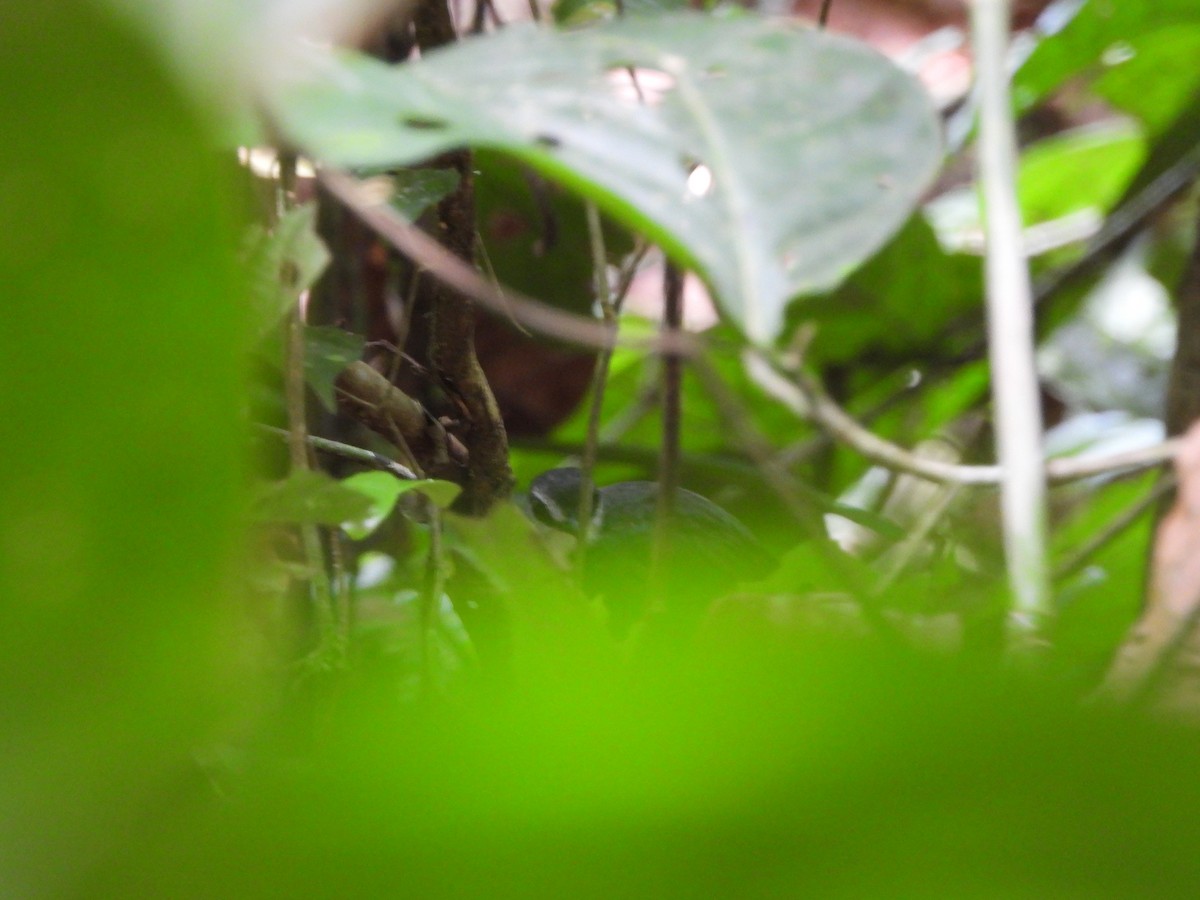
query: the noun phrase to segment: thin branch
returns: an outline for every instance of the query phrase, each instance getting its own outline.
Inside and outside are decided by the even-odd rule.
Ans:
[[[669,520],[673,512],[674,497],[678,482],[682,410],[682,360],[676,354],[664,353],[662,375],[662,442],[658,476],[659,488],[659,520]],[[676,265],[668,261],[664,268],[664,313],[663,328],[668,333],[680,333],[682,328],[684,274]]]
[[[821,29],[826,29],[833,1],[834,0],[823,0],[818,17],[818,27]]]
[[[1012,626],[1019,631],[1033,631],[1052,611],[1046,551],[1046,490],[1040,397],[1034,354],[1033,298],[1016,189],[1016,140],[1009,93],[1008,54],[1010,3],[1006,0],[972,0],[970,11],[980,110],[979,156],[987,241],[985,265],[989,344],[996,440],[1002,472],[1001,509],[1008,577],[1013,595]]]
[[[308,445],[314,449],[355,461],[375,469],[386,472],[401,480],[418,480],[418,476],[411,470],[400,463],[372,451],[309,434],[304,437]],[[288,430],[259,423],[254,426],[259,430],[286,439],[291,436]]]
[[[1056,580],[1065,578],[1073,574],[1085,565],[1097,553],[1122,534],[1175,489],[1178,480],[1171,474],[1160,478],[1151,490],[1143,497],[1131,504],[1114,518],[1102,531],[1095,535],[1073,554],[1062,562],[1055,568],[1053,576]]]
[[[682,408],[682,359],[676,354],[664,352],[662,356],[661,385],[662,436],[657,471],[658,488],[652,546],[650,578],[651,588],[651,609],[660,611],[665,608],[666,599],[662,589],[671,556],[672,524],[678,487]],[[684,273],[669,259],[664,266],[663,281],[664,307],[661,334],[672,335],[682,334]]]
[[[335,386],[338,409],[383,437],[399,449],[412,470],[420,476],[429,474],[458,482],[469,459],[469,451],[419,404],[364,361],[356,361],[345,367],[336,377]]]
[[[612,350],[604,349],[599,352],[595,362],[591,386],[586,437],[580,464],[581,477],[578,510],[579,525],[577,563],[581,569],[590,537],[593,512],[594,489],[592,475],[596,459],[604,397],[612,354]],[[617,313],[609,286],[607,268],[607,253],[599,212],[593,203],[587,201],[585,208],[596,294],[606,326],[615,333],[617,327]]]
[[[789,406],[804,409],[802,415],[840,442],[876,464],[892,470],[909,473],[936,482],[981,486],[998,485],[1001,477],[1000,467],[995,465],[967,465],[948,463],[920,457],[864,428],[830,398],[817,381],[800,370],[789,372],[790,381],[775,370],[760,350],[746,353],[747,365],[755,368],[754,376],[761,385],[769,378],[771,393],[788,397]],[[1057,458],[1045,462],[1045,476],[1051,483],[1063,483],[1101,475],[1149,468],[1174,458],[1179,446],[1179,439],[1172,439],[1151,447],[1106,456]]]
[[[1052,483],[1061,483],[1120,472],[1126,473],[1153,467],[1174,459],[1181,443],[1180,438],[1173,438],[1150,447],[1099,457],[1070,457],[1049,460],[1046,464],[1046,477]]]
[[[284,352],[284,387],[287,422],[286,430],[290,464],[293,471],[300,472],[310,469],[307,439],[307,416],[305,392],[305,347],[302,305],[303,295],[297,295],[287,317]],[[317,646],[309,660],[318,667],[337,665],[345,661],[346,646],[338,629],[335,599],[320,535],[314,523],[301,523],[298,527],[305,560],[312,574],[309,580],[317,630]],[[279,158],[279,180],[277,190],[277,212],[281,216],[293,203],[296,173],[296,158],[290,154],[281,154]]]
[[[1172,166],[1163,172],[1109,215],[1101,228],[1089,242],[1080,258],[1059,269],[1052,270],[1038,278],[1034,286],[1035,304],[1040,307],[1063,288],[1077,279],[1094,271],[1124,246],[1135,233],[1145,226],[1146,222],[1189,185],[1200,172],[1200,145],[1197,145]]]

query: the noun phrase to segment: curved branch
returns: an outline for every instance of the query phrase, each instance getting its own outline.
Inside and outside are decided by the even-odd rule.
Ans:
[[[996,486],[1000,481],[1001,468],[996,465],[969,465],[949,463],[922,457],[878,436],[858,423],[828,395],[817,381],[801,371],[791,371],[788,378],[779,373],[759,351],[751,351],[744,360],[752,377],[758,384],[792,409],[825,431],[833,438],[880,466],[936,482],[978,486]],[[1174,458],[1179,446],[1179,439],[1174,438],[1148,448],[1096,457],[1068,457],[1048,460],[1045,467],[1047,479],[1053,483],[1063,483],[1115,472],[1149,468]]]

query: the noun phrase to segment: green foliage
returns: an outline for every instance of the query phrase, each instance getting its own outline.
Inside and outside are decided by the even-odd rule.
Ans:
[[[514,26],[484,40],[466,41],[399,70],[350,54],[317,61],[276,99],[276,112],[285,131],[312,153],[343,166],[378,167],[416,162],[460,145],[502,149],[602,207],[613,218],[645,235],[707,279],[727,317],[756,343],[778,339],[790,298],[833,286],[883,242],[908,213],[932,176],[940,155],[938,129],[928,100],[915,81],[857,43],[816,31],[782,27],[750,17],[721,20],[690,13],[633,19],[573,32]]]
[[[1096,84],[1102,95],[1152,125],[1169,121],[1198,83],[1195,73],[1178,69],[1179,53],[1194,49],[1200,22],[1200,9],[1190,0],[1165,0],[1153,3],[1115,3],[1108,0],[1088,0],[1061,30],[1041,42],[1019,71],[1014,82],[1014,95],[1022,109],[1030,108],[1070,78],[1080,75]],[[1169,70],[1173,77],[1160,77]]]
[[[253,695],[238,688],[241,665],[230,648],[229,603],[240,556],[245,464],[240,422],[248,313],[232,256],[236,245],[227,175],[189,103],[161,70],[152,51],[112,16],[82,2],[47,4],[8,3],[0,7],[0,115],[13,126],[0,146],[0,278],[5,292],[5,323],[0,332],[0,494],[4,497],[0,539],[0,669],[5,713],[0,728],[0,778],[8,787],[0,818],[0,879],[12,897],[86,895],[96,863],[123,852],[145,821],[172,802],[191,753],[208,740],[215,725],[245,710]]]
[[[1057,135],[1041,141],[1027,149],[1022,158],[1018,182],[1018,196],[1028,225],[1049,221],[1083,210],[1106,212],[1114,205],[1146,156],[1145,140],[1136,128],[1120,123]]]
[[[804,308],[804,321],[816,322],[818,329],[814,351],[824,362],[839,363],[859,359],[870,353],[889,353],[906,358],[945,351],[945,333],[960,317],[978,307],[981,279],[979,258],[945,252],[925,219],[918,214],[891,241],[836,292],[811,300]],[[930,270],[939,273],[935,280],[928,277]]]

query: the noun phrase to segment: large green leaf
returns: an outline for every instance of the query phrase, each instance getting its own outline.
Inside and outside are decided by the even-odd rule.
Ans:
[[[692,13],[633,18],[569,34],[530,26],[469,40],[397,70],[361,56],[317,57],[275,96],[275,116],[286,133],[315,156],[341,165],[369,167],[411,163],[458,146],[488,146],[510,153],[599,204],[616,219],[642,231],[708,280],[724,312],[753,340],[767,342],[779,336],[788,299],[833,287],[901,225],[939,164],[938,124],[920,85],[865,45],[835,35],[754,19],[719,20]]]

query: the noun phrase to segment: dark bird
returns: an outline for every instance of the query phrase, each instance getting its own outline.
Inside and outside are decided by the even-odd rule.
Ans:
[[[698,619],[710,603],[742,582],[760,579],[770,572],[772,557],[740,521],[704,496],[677,488],[670,526],[667,556],[655,578],[651,567],[659,492],[657,482],[629,481],[593,489],[592,518],[584,561],[583,579],[586,591],[601,595],[609,610],[612,631],[623,635],[651,606],[652,585],[661,589],[664,612],[686,619]],[[529,493],[531,512],[539,522],[578,536],[582,472],[576,468],[558,468],[542,473],[533,480]]]

